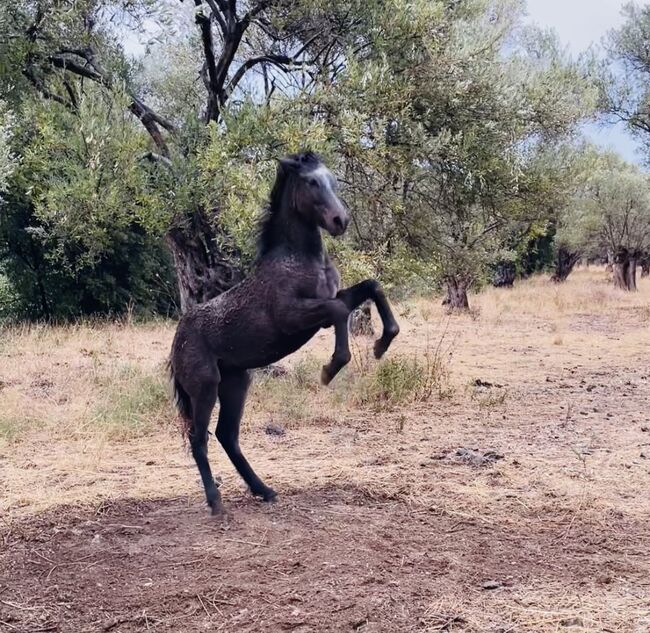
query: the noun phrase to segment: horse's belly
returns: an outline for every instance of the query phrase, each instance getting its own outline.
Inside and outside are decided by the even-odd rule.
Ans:
[[[232,353],[224,349],[219,356],[221,361],[229,366],[251,369],[268,365],[276,362],[298,350],[310,340],[317,333],[319,328],[316,328],[290,335],[283,335],[266,339],[256,338],[252,340],[239,342],[232,340],[231,345]]]

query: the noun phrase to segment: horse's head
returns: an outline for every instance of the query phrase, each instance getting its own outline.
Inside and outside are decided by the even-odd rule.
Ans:
[[[280,160],[280,166],[287,174],[292,176],[293,194],[293,208],[310,224],[321,227],[333,236],[338,236],[344,233],[349,223],[349,213],[337,194],[337,182],[335,177],[324,165],[318,156],[309,151],[301,154],[291,155]]]

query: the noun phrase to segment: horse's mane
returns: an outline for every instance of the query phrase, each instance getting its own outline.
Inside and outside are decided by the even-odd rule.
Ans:
[[[271,191],[269,202],[258,221],[257,230],[257,258],[261,257],[270,251],[275,245],[276,239],[274,231],[274,224],[281,210],[283,197],[286,187],[290,185],[293,170],[285,167],[279,162],[275,181]],[[287,156],[289,160],[299,163],[297,173],[317,168],[322,162],[320,158],[316,153],[309,151]]]

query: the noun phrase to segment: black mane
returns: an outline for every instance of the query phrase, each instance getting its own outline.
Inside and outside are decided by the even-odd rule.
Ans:
[[[257,259],[268,253],[277,243],[276,222],[281,210],[283,198],[286,187],[291,185],[293,173],[299,174],[316,169],[322,164],[322,160],[316,153],[308,151],[289,155],[285,158],[300,164],[296,170],[288,169],[279,162],[275,181],[271,191],[269,203],[258,222],[257,231]]]

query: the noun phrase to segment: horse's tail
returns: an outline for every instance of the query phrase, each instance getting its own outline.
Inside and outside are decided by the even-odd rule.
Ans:
[[[181,431],[184,437],[188,437],[192,427],[192,406],[190,396],[184,389],[174,374],[173,364],[170,359],[167,366],[168,369],[174,404],[179,414],[181,425]]]

